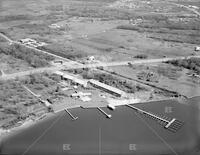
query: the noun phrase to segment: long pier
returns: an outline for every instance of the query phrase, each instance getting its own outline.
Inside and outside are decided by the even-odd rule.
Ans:
[[[164,128],[172,132],[176,132],[182,127],[184,123],[182,121],[178,120],[175,118],[173,118],[171,119],[165,116],[162,117],[146,111],[131,105],[127,105],[129,104],[125,105],[128,106],[128,107],[133,109],[137,111],[138,113],[143,114],[155,120],[160,124],[163,126],[164,126]]]

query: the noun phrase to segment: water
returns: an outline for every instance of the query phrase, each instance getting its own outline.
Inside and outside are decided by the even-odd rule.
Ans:
[[[132,154],[159,155],[163,154],[168,155],[178,154],[179,155],[196,155],[200,152],[197,152],[199,143],[199,135],[198,131],[199,127],[199,111],[198,106],[200,97],[189,99],[188,103],[183,104],[170,100],[158,102],[136,104],[137,107],[154,113],[164,115],[172,118],[174,117],[186,123],[184,125],[176,134],[166,130],[154,120],[143,116],[132,109],[126,106],[117,107],[115,111],[108,110],[107,108],[102,108],[107,113],[112,115],[111,119],[106,118],[106,116],[96,109],[84,109],[80,108],[70,109],[70,112],[75,116],[79,116],[78,120],[74,121],[72,119],[66,112],[61,112],[32,126],[6,138],[2,142],[0,152],[6,154],[20,155],[24,153],[27,155],[42,155],[46,154],[50,155],[61,154],[81,154],[79,155],[88,154],[96,155],[94,154]],[[166,107],[172,107],[171,113],[166,113]]]

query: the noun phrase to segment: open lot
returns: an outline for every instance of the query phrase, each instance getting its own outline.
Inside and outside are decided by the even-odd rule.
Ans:
[[[198,31],[199,20],[194,13],[184,8],[182,8],[167,2],[151,1],[153,2],[135,0],[131,1],[116,1],[112,0],[98,1],[68,1],[60,0],[55,2],[51,0],[46,1],[40,0],[40,6],[33,0],[28,2],[21,0],[18,2],[8,0],[10,1],[2,1],[2,7],[0,19],[0,31],[15,40],[18,40],[24,38],[32,38],[38,41],[43,41],[49,44],[47,47],[43,47],[43,49],[57,53],[61,53],[68,58],[73,59],[94,55],[105,61],[133,59],[134,56],[143,53],[149,57],[156,57],[186,55],[194,54],[193,49],[199,38],[199,29]],[[24,6],[19,10],[14,10],[18,13],[13,14],[13,8],[20,6]],[[55,24],[60,27],[54,28],[50,27],[51,24]],[[192,1],[191,4],[197,4],[197,1]],[[172,13],[172,15],[168,15],[167,12]],[[185,1],[180,1],[184,4],[185,4]],[[126,6],[131,6],[131,8],[127,8]]]
[[[168,90],[174,92],[178,92],[177,93],[187,97],[199,96],[200,90],[199,79],[200,81],[199,77],[189,76],[192,74],[190,70],[182,68],[176,67],[166,64],[156,64],[154,65],[144,65],[127,67],[123,66],[119,67],[115,67],[109,68],[109,71],[114,72],[117,74],[133,79],[133,81],[140,81],[145,84],[148,85],[152,85],[156,87]],[[166,94],[170,95],[167,97],[173,96],[173,93],[171,95],[167,93]],[[148,73],[149,77],[146,77]]]

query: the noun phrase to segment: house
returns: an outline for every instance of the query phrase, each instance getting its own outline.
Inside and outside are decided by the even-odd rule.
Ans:
[[[34,47],[37,47],[47,45],[47,44],[43,42],[39,42],[33,39],[27,38],[25,39],[23,39],[19,40],[20,43]]]
[[[93,94],[89,92],[90,93],[77,92],[78,93],[74,93],[70,96],[74,97],[87,96],[91,96]]]
[[[62,65],[63,63],[63,61],[61,60],[55,60],[52,62],[56,65]]]
[[[95,59],[95,57],[94,56],[90,56],[86,59],[90,61],[94,61]]]
[[[196,51],[200,51],[200,46],[196,46],[194,50]]]
[[[26,39],[21,39],[20,42],[24,44],[31,43],[36,43],[36,40],[28,38],[24,38]]]
[[[88,96],[91,96],[93,94],[89,92],[90,93],[76,92],[72,94],[71,97],[80,98],[83,102],[87,102],[91,100],[92,99]]]

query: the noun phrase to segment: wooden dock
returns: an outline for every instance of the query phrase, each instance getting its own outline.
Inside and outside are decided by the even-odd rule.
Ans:
[[[139,113],[151,118],[157,121],[160,125],[164,126],[164,128],[172,132],[176,132],[182,127],[184,123],[182,121],[175,119],[177,118],[172,118],[172,119],[165,116],[159,116],[149,112],[145,111],[134,106],[126,104],[128,105],[125,105],[135,110]]]

